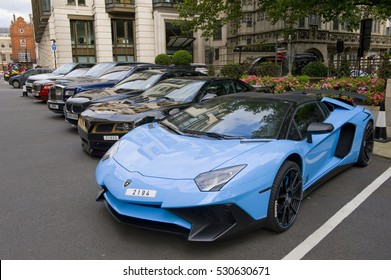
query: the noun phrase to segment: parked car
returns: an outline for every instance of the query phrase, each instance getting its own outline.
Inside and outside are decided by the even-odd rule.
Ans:
[[[64,76],[70,72],[75,69],[82,68],[90,68],[95,65],[91,63],[66,63],[68,64],[64,64],[52,72],[43,74],[35,75],[29,77],[26,82],[26,87],[27,93],[32,93],[32,86],[33,82],[46,79],[53,78],[55,77],[56,79],[60,78]]]
[[[50,90],[48,102],[47,102],[49,110],[56,113],[64,114],[64,109],[65,103],[67,99],[75,94],[85,91],[93,89],[101,88],[112,87],[117,83],[121,81],[133,73],[139,71],[150,69],[166,68],[163,66],[152,64],[144,64],[137,64],[120,66],[116,66],[103,73],[99,78],[74,81],[74,82],[66,84],[56,84],[52,86]]]
[[[48,73],[52,73],[53,71],[53,69],[45,68],[37,68],[33,69],[29,69],[27,70],[22,74],[16,75],[9,78],[9,84],[13,86],[15,88],[20,88],[20,87],[25,85],[25,83],[29,77],[35,75]]]
[[[371,162],[374,140],[372,111],[343,100],[309,95],[309,91],[275,95],[258,93],[246,93],[223,96],[193,106],[160,122],[149,123],[136,128],[123,137],[103,156],[96,169],[96,179],[101,188],[97,199],[103,200],[111,213],[121,222],[148,228],[178,233],[193,241],[214,241],[255,227],[264,227],[276,232],[283,232],[291,228],[298,214],[303,196],[312,188],[351,165],[366,166]]]
[[[198,103],[214,97],[239,92],[250,91],[254,88],[238,79],[205,77],[193,77],[173,78],[162,81],[144,92],[141,95],[118,101],[113,101],[90,106],[80,115],[78,122],[78,131],[82,141],[82,145],[85,151],[93,155],[103,155],[115,142],[129,131],[136,127],[148,122],[162,119],[167,116],[175,113],[195,103]]]
[[[55,76],[51,79],[40,80],[33,82],[32,91],[33,98],[37,100],[43,101],[47,101],[48,99],[49,92],[50,88],[54,85],[56,81]],[[73,70],[63,77],[60,78],[62,79],[70,79],[82,77],[91,69],[89,68],[79,68]]]
[[[191,63],[190,65],[191,69],[195,70],[193,71],[198,71],[206,75],[208,74],[208,68],[206,64],[202,63]]]
[[[163,80],[174,77],[205,76],[201,72],[183,69],[154,69],[152,70],[146,70],[134,73],[111,88],[89,90],[75,95],[67,99],[65,109],[65,120],[73,125],[77,125],[78,117],[89,105],[94,104],[116,100],[124,99],[129,97],[138,95]]]
[[[300,54],[293,54],[292,74],[300,74],[303,67],[309,63],[313,61],[317,61],[318,59],[314,54],[310,53],[304,53]],[[262,63],[276,63],[276,56],[272,55],[273,56],[262,56],[257,58],[250,62],[250,66],[246,73],[252,75],[257,75],[258,69]],[[285,56],[285,58],[277,58],[277,63],[281,64],[281,74],[286,74],[288,71],[288,60]]]

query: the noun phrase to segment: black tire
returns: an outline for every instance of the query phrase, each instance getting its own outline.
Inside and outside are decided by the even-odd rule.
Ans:
[[[301,204],[302,196],[302,173],[300,167],[295,162],[289,161],[285,161],[278,171],[273,183],[268,207],[267,228],[276,232],[283,232],[289,229],[293,224],[297,216]]]
[[[16,88],[20,88],[20,82],[17,80],[13,80],[12,83],[13,87]]]
[[[374,141],[374,129],[372,121],[369,121],[366,125],[364,131],[360,149],[360,153],[358,159],[356,163],[357,166],[364,167],[368,166],[371,161],[373,155]]]

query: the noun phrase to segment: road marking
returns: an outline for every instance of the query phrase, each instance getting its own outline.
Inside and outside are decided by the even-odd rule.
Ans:
[[[362,203],[375,191],[387,180],[391,177],[391,167],[382,174],[362,191],[352,200],[343,207],[335,214],[322,226],[307,238],[287,255],[282,260],[300,260],[334,229],[339,224],[348,216]]]

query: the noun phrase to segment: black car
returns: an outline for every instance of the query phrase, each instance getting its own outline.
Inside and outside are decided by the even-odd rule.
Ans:
[[[86,152],[95,155],[101,156],[121,137],[137,126],[153,121],[162,119],[169,115],[174,114],[191,105],[218,96],[239,92],[254,91],[253,87],[237,79],[227,78],[205,77],[195,77],[173,78],[162,81],[144,92],[140,95],[126,99],[93,105],[87,108],[80,116],[78,122],[78,131],[82,141],[82,146]]]
[[[160,68],[164,68],[163,66],[152,64],[147,64],[144,63],[140,64],[126,65],[120,66],[116,66],[112,68],[104,73],[99,78],[93,79],[80,79],[71,83],[65,84],[55,84],[50,90],[49,98],[47,103],[48,107],[52,112],[57,113],[64,114],[64,109],[66,100],[72,96],[78,93],[93,89],[112,87],[117,83],[121,81],[126,78],[133,73],[144,70],[149,69]]]
[[[73,125],[77,125],[79,115],[90,105],[110,101],[123,99],[140,94],[149,88],[162,81],[169,78],[179,77],[202,76],[206,76],[203,73],[196,71],[184,69],[154,69],[152,70],[146,70],[134,73],[111,88],[97,89],[91,90],[76,94],[68,99],[67,98],[65,109],[65,120]]]
[[[15,88],[20,88],[20,87],[25,85],[25,83],[29,77],[35,75],[48,73],[52,73],[53,71],[53,69],[45,68],[37,68],[33,69],[30,69],[25,71],[24,73],[17,75],[11,77],[8,82],[11,85]]]

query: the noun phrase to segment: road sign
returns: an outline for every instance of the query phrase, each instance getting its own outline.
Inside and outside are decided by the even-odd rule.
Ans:
[[[51,47],[52,50],[55,51],[56,51],[56,45],[54,42]]]

